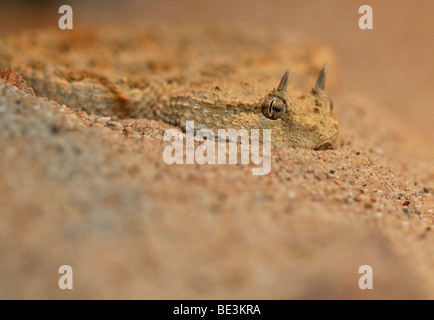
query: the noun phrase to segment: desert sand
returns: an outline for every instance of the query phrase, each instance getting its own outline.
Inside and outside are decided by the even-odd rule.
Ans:
[[[434,293],[434,177],[432,135],[433,108],[432,37],[434,26],[425,8],[384,1],[374,5],[374,30],[364,31],[357,28],[357,5],[342,1],[249,2],[248,6],[242,1],[194,2],[181,6],[175,1],[119,4],[115,1],[101,9],[101,2],[74,7],[76,26],[110,22],[114,24],[165,22],[181,26],[232,25],[264,29],[260,37],[278,30],[320,42],[333,52],[335,68],[331,75],[330,89],[341,128],[339,145],[335,150],[273,149],[271,173],[265,176],[253,176],[248,165],[167,165],[161,160],[165,144],[161,138],[169,124],[140,119],[140,132],[129,129],[128,125],[29,95],[0,83],[0,210],[0,298],[5,299],[126,299],[434,299]],[[43,7],[32,8],[30,2],[21,2],[22,7],[4,7],[11,13],[0,22],[0,37],[30,33],[30,28],[57,28],[57,6],[48,0]],[[57,269],[66,263],[74,269],[74,290],[59,290]],[[374,290],[360,290],[358,268],[368,264],[374,269]],[[40,14],[29,16],[30,9]]]

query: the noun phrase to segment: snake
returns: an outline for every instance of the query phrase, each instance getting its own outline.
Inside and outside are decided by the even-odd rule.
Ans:
[[[319,66],[320,60],[326,58],[329,52],[321,46],[295,38],[289,43],[265,37],[258,40],[249,34],[233,33],[219,29],[185,31],[174,35],[166,30],[148,28],[137,30],[120,28],[108,33],[101,30],[88,30],[64,37],[60,32],[39,31],[31,36],[24,34],[3,39],[1,46],[0,66],[6,71],[10,68],[20,74],[37,96],[43,96],[72,108],[116,119],[143,118],[161,121],[186,130],[187,121],[194,121],[195,130],[208,129],[218,135],[218,129],[235,130],[270,129],[272,142],[275,147],[305,148],[319,150],[336,148],[339,135],[339,122],[333,111],[333,102],[325,88],[327,65]],[[309,90],[303,89],[315,73],[317,78]],[[285,67],[290,69],[278,76]]]

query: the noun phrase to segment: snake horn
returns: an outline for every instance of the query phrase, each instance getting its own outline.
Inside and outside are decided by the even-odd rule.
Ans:
[[[320,73],[317,80],[315,87],[316,90],[324,90],[325,84],[326,75],[327,69],[327,65],[326,63],[320,72]]]
[[[287,70],[283,76],[280,82],[278,87],[278,91],[285,91],[287,90],[287,86],[289,77],[289,71]]]

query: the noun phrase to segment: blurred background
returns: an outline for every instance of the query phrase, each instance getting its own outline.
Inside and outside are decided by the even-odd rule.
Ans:
[[[387,110],[406,118],[408,127],[402,129],[410,131],[429,143],[434,137],[431,126],[434,119],[434,65],[432,55],[434,51],[434,21],[431,16],[434,9],[434,2],[428,0],[415,2],[384,0],[380,1],[316,0],[272,0],[268,1],[254,0],[206,0],[144,0],[140,1],[124,0],[72,0],[68,2],[52,0],[35,1],[27,0],[17,0],[1,4],[0,17],[0,32],[6,33],[33,29],[39,27],[56,27],[59,18],[58,9],[62,4],[70,4],[74,10],[74,28],[94,23],[118,23],[123,24],[158,21],[172,23],[177,22],[223,24],[246,24],[271,30],[280,29],[296,30],[308,34],[329,45],[337,53],[339,67],[338,74],[338,91],[348,91],[365,96],[384,106]],[[372,5],[374,16],[374,30],[360,30],[358,26],[359,7],[365,4]]]

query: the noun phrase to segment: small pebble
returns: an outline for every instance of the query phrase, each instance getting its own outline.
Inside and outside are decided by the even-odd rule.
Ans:
[[[366,203],[364,204],[366,205],[364,205],[366,209],[373,209],[373,207],[372,203],[368,202]]]
[[[57,126],[53,125],[51,127],[51,133],[55,135],[55,134],[59,133],[59,128]]]

